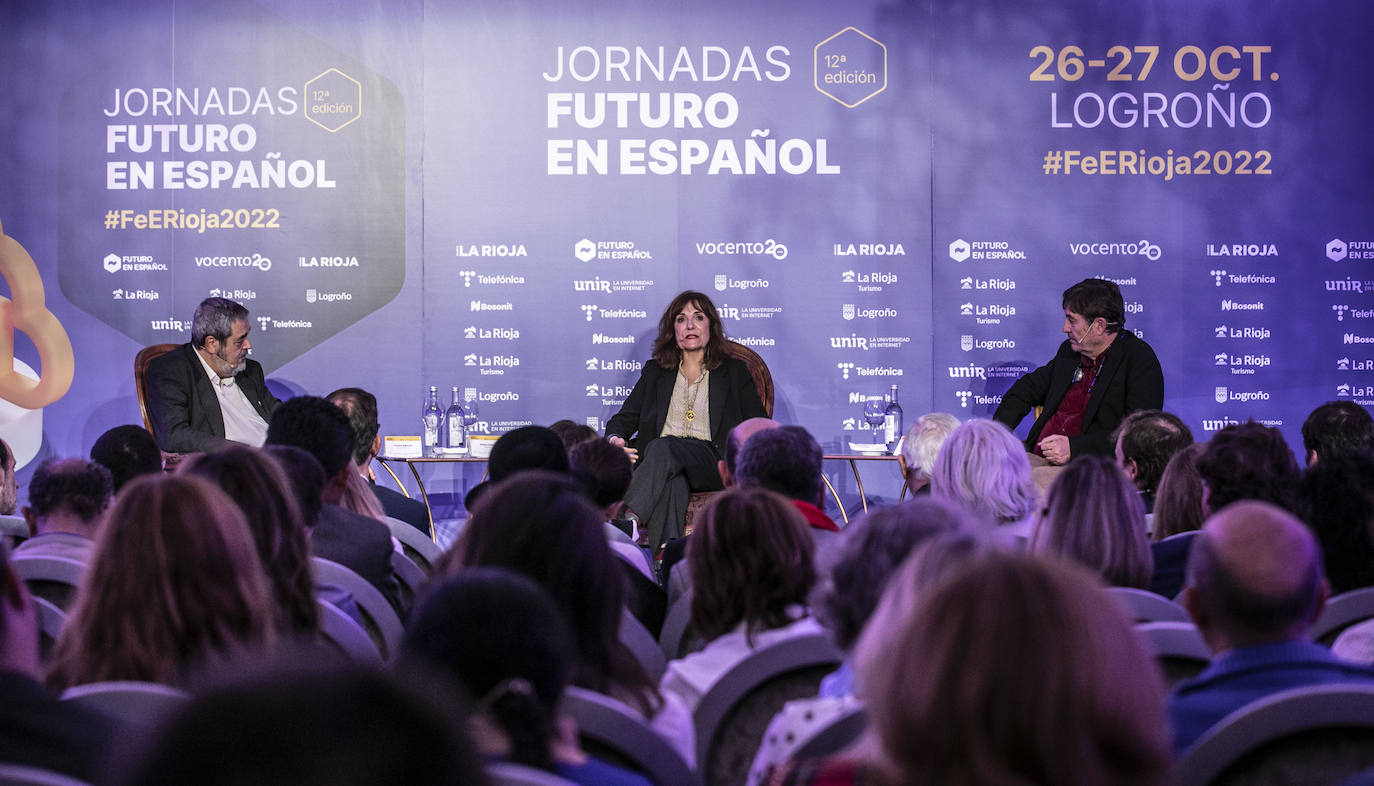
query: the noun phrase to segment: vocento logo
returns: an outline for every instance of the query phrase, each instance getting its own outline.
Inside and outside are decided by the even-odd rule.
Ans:
[[[699,256],[770,256],[779,261],[786,259],[789,253],[788,247],[770,238],[761,241],[699,242],[695,244],[696,251]]]
[[[1072,242],[1068,245],[1072,256],[1142,256],[1151,261],[1158,261],[1162,255],[1162,251],[1159,245],[1147,239],[1142,239],[1133,241],[1083,242]]]
[[[193,262],[197,268],[234,268],[241,269],[246,268],[255,269],[265,272],[272,268],[272,260],[259,253],[255,253],[251,255],[239,256],[193,256]]]

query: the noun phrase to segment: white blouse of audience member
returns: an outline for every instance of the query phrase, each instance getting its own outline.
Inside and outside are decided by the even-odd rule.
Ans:
[[[795,606],[789,609],[794,621],[786,626],[754,633],[751,644],[745,633],[745,623],[741,622],[734,630],[709,642],[704,649],[668,663],[667,669],[660,683],[660,689],[665,695],[674,694],[681,698],[688,710],[694,712],[701,699],[721,676],[755,650],[791,638],[822,632],[824,630],[814,618],[807,616],[803,607]]]

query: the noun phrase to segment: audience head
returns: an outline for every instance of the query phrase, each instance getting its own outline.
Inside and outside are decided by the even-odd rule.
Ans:
[[[573,472],[590,481],[592,486],[591,499],[604,515],[610,515],[612,508],[622,501],[631,481],[633,470],[629,457],[621,447],[617,447],[600,436],[575,443],[569,450],[568,458]]]
[[[1160,782],[1170,761],[1163,701],[1164,691],[1157,668],[1117,606],[1083,568],[1059,560],[987,550],[923,592],[909,590],[920,549],[894,579],[859,642],[855,661],[860,690],[867,703],[870,721],[895,772],[892,780],[903,783],[1154,784]]]
[[[569,419],[562,419],[551,424],[548,428],[558,437],[569,452],[576,445],[584,441],[596,438],[600,436],[597,431],[584,423],[578,423]]]
[[[675,326],[677,318],[684,310],[693,311],[699,310],[705,315],[708,325],[705,347],[704,364],[707,369],[714,369],[724,362],[728,354],[726,340],[718,311],[708,296],[698,291],[683,291],[674,297],[660,317],[653,347],[653,359],[661,368],[674,369],[681,363],[682,353],[677,344]]]
[[[735,485],[735,475],[738,456],[744,445],[754,434],[767,429],[778,428],[781,424],[769,418],[758,417],[745,420],[736,426],[727,434],[723,457],[718,464],[718,470],[724,487]]]
[[[287,445],[267,445],[262,450],[276,460],[282,468],[289,482],[291,491],[295,499],[306,528],[312,528],[322,508],[322,496],[325,485],[325,477],[324,472],[318,461],[304,449]]]
[[[39,646],[40,636],[35,607],[25,585],[9,562],[9,551],[3,540],[0,540],[0,672],[18,673],[37,680],[40,676]]]
[[[1306,464],[1310,466],[1329,459],[1357,453],[1374,456],[1374,419],[1367,410],[1355,402],[1347,400],[1326,402],[1314,409],[1303,423],[1301,431],[1304,447]]]
[[[380,449],[378,410],[376,397],[367,391],[357,387],[345,387],[331,392],[325,399],[343,411],[347,418],[352,436],[352,456],[354,463],[363,468]]]
[[[1139,410],[1126,416],[1116,431],[1115,446],[1116,461],[1138,489],[1149,492],[1154,492],[1169,461],[1177,452],[1194,443],[1191,431],[1177,415],[1159,410]]]
[[[266,436],[266,445],[290,445],[304,449],[318,461],[325,474],[325,485],[322,499],[325,504],[336,504],[343,495],[348,476],[345,472],[353,472],[353,438],[348,419],[342,410],[322,398],[310,396],[297,396],[281,404],[272,415]]]
[[[1210,514],[1238,500],[1257,500],[1271,503],[1291,511],[1300,470],[1280,430],[1253,421],[1224,427],[1210,439],[1196,463],[1198,471],[1205,485],[1204,507]]]
[[[1243,501],[1228,506],[1210,517],[1190,548],[1184,603],[1212,651],[1300,638],[1321,612],[1330,590],[1323,576],[1319,547],[1308,528],[1284,510],[1267,502]]]
[[[18,508],[18,493],[16,471],[16,458],[13,452],[4,440],[0,438],[0,515],[14,515]]]
[[[728,633],[743,622],[747,636],[786,625],[794,619],[794,607],[804,603],[815,581],[813,541],[802,515],[787,499],[768,489],[735,487],[714,496],[699,513],[695,528],[686,548],[686,562],[692,582],[691,620],[695,633],[708,641]],[[752,440],[771,432],[756,435]]]
[[[142,477],[128,484],[106,517],[68,622],[56,644],[50,681],[57,688],[97,681],[131,680],[178,684],[190,667],[233,651],[265,645],[275,639],[273,605],[268,583],[242,512],[227,495],[203,478],[178,475]]]
[[[977,526],[963,510],[928,498],[917,498],[892,507],[873,510],[847,527],[837,556],[828,576],[824,577],[817,589],[816,615],[831,632],[838,646],[846,652],[851,649],[878,602],[891,576],[911,552],[932,539],[957,533],[972,533]]]
[[[148,474],[160,473],[163,469],[162,454],[153,437],[146,429],[133,425],[121,425],[109,429],[96,440],[90,451],[90,459],[108,469],[112,477],[115,494],[133,478]]]
[[[620,566],[606,539],[602,517],[568,475],[527,469],[496,484],[480,499],[459,542],[442,557],[436,567],[436,575],[454,575],[464,569],[479,566],[509,569],[533,579],[553,597],[568,623],[578,655],[573,682],[581,687],[630,699],[631,703],[657,710],[660,700],[651,680],[618,637],[625,587]]]
[[[735,485],[742,488],[763,488],[778,493],[789,499],[816,504],[820,501],[822,486],[822,448],[809,432],[799,426],[788,425],[759,431],[748,438],[737,458],[734,473]]]
[[[1203,452],[1207,443],[1195,443],[1179,451],[1169,462],[1157,487],[1152,522],[1153,539],[1157,541],[1180,533],[1194,531],[1200,528],[1205,518],[1203,503],[1204,484],[1195,464]]]
[[[348,475],[345,481],[344,487],[337,504],[341,507],[354,513],[381,521],[386,521],[387,515],[380,501],[369,482],[361,472],[353,472]]]
[[[973,419],[962,424],[953,431],[938,452],[931,477],[931,493],[933,497],[953,503],[993,524],[1009,524],[1025,519],[1036,510],[1039,495],[1031,478],[1029,461],[1024,447],[1002,423],[987,419]]]
[[[411,690],[384,673],[354,667],[329,670],[290,670],[220,686],[195,697],[150,736],[114,781],[122,786],[171,786],[193,782],[205,786],[370,786],[381,783],[402,783],[417,786],[479,786],[488,782],[480,760],[460,723],[461,712],[430,697],[433,689]]]
[[[900,453],[908,486],[913,492],[929,484],[937,455],[944,442],[961,423],[954,415],[942,412],[933,412],[922,415],[915,420],[903,439]]]
[[[1294,512],[1313,532],[1321,548],[1326,575],[1335,594],[1374,585],[1374,456],[1356,453],[1322,459],[1308,468],[1299,483]]]
[[[45,460],[34,472],[28,487],[28,505],[22,510],[32,536],[52,532],[65,532],[94,539],[102,518],[113,497],[113,488],[110,472],[100,464],[79,458]]]
[[[470,512],[477,507],[481,497],[490,490],[493,485],[523,470],[543,470],[563,474],[570,472],[567,450],[556,434],[548,428],[540,426],[526,426],[512,430],[499,437],[492,448],[488,463],[488,480],[478,484],[469,491],[465,499],[465,506]]]
[[[442,581],[428,593],[408,625],[401,652],[408,665],[449,680],[474,699],[479,710],[507,740],[511,762],[547,770],[553,769],[550,747],[556,733],[557,707],[571,676],[570,669],[576,657],[565,622],[555,604],[542,587],[525,576],[500,568],[471,568]]]
[[[231,444],[217,451],[193,455],[178,468],[178,474],[196,476],[212,482],[234,500],[244,515],[258,555],[265,569],[275,603],[279,630],[288,634],[312,634],[319,629],[319,615],[310,567],[311,554],[305,520],[285,470],[269,453],[242,445]]]
[[[1030,552],[1059,555],[1077,562],[1096,572],[1110,585],[1140,588],[1148,587],[1153,571],[1153,558],[1146,532],[1143,505],[1136,490],[1122,471],[1112,460],[1097,456],[1083,456],[1074,460],[1057,475],[1048,490],[1044,506],[1034,525],[1029,542]]]

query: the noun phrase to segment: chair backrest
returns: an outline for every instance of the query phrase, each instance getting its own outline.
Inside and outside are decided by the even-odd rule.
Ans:
[[[17,545],[30,537],[29,531],[26,520],[20,515],[2,515],[0,519],[0,539],[3,539],[7,548],[12,551]]]
[[[343,565],[318,557],[312,557],[314,579],[317,584],[328,584],[343,588],[351,593],[364,618],[365,628],[386,661],[392,659],[398,651],[403,632],[403,626],[397,613],[380,591],[356,573]]]
[[[660,649],[667,660],[673,660],[683,657],[691,651],[688,645],[691,638],[690,630],[692,593],[689,588],[668,609],[659,638]]]
[[[134,362],[134,376],[138,403],[143,424],[146,430],[155,436],[146,405],[146,372],[150,363],[157,358],[179,348],[179,344],[167,343],[151,345],[143,348],[136,354]]]
[[[1329,646],[1344,629],[1354,624],[1374,617],[1374,587],[1365,587],[1336,595],[1329,599],[1322,613],[1309,630],[1308,635],[1314,640]]]
[[[619,640],[629,648],[651,678],[656,683],[661,679],[666,669],[666,661],[657,641],[638,619],[627,609],[622,608],[622,612],[618,635]]]
[[[1195,625],[1187,622],[1150,622],[1136,625],[1134,629],[1141,638],[1145,647],[1154,654],[1169,687],[1197,675],[1209,664],[1212,654]]]
[[[176,688],[158,683],[134,681],[107,681],[74,686],[61,693],[62,700],[77,703],[113,718],[129,726],[148,728],[179,708],[189,699],[189,694]]]
[[[856,706],[838,715],[823,725],[817,728],[805,739],[800,742],[792,756],[793,759],[825,758],[836,754],[851,746],[868,729],[868,720],[865,706]]]
[[[1322,685],[1281,692],[1254,702],[1228,715],[1192,746],[1175,763],[1172,780],[1176,786],[1237,783],[1334,783],[1374,765],[1374,685]]]
[[[328,601],[318,600],[320,614],[321,636],[340,650],[352,661],[366,665],[382,665],[382,654],[363,628],[338,607]]]
[[[710,786],[743,783],[768,723],[787,701],[816,695],[821,679],[841,664],[842,656],[827,633],[818,633],[789,638],[756,650],[727,671],[702,697],[692,716],[697,734],[698,770]]]
[[[771,418],[774,410],[775,392],[771,373],[762,358],[752,349],[742,344],[732,341],[727,341],[727,351],[733,356],[743,361],[748,367],[759,397],[764,406],[767,415]]]
[[[567,780],[552,773],[529,767],[508,763],[491,763],[486,766],[485,770],[489,784],[493,786],[578,786],[574,782]]]
[[[699,777],[679,753],[632,709],[616,699],[578,687],[569,687],[564,693],[561,710],[576,722],[582,745],[589,753],[610,763],[642,773],[658,786],[702,786]]]
[[[384,521],[390,529],[391,533],[402,545],[405,555],[428,575],[432,572],[433,566],[444,552],[435,541],[405,521],[387,516]]]
[[[44,769],[9,763],[0,763],[0,786],[89,786],[88,782],[80,780],[62,773]]]
[[[86,569],[85,563],[75,560],[57,556],[16,554],[11,556],[10,562],[19,578],[24,582],[34,597],[46,599],[64,611],[68,609],[74,600]]]
[[[67,615],[55,604],[45,598],[33,597],[33,601],[40,633],[40,658],[43,663],[48,663],[53,648],[67,620]]]
[[[393,551],[390,558],[391,565],[400,587],[400,594],[403,606],[408,608],[412,606],[421,586],[426,582],[427,577],[424,571],[408,557],[401,553]]]
[[[1169,599],[1146,590],[1123,587],[1109,587],[1106,591],[1120,606],[1127,615],[1137,622],[1191,622],[1186,609]]]

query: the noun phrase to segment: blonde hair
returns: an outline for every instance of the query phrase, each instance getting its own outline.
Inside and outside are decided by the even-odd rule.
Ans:
[[[385,521],[387,517],[383,507],[367,481],[355,467],[350,467],[345,488],[339,503],[340,506],[352,512],[381,521]]]
[[[191,666],[236,650],[265,646],[275,641],[275,616],[269,585],[242,512],[225,493],[198,476],[143,476],[126,486],[109,512],[98,539],[71,616],[56,645],[49,683],[56,688],[97,681],[131,680],[178,684]]]
[[[1122,613],[1085,569],[1060,560],[990,550],[924,592],[911,592],[917,554],[890,587],[856,649],[856,666],[863,697],[895,783],[983,784],[1005,783],[1073,785],[1160,783],[1169,761],[1162,683],[1155,662],[1146,654]]]
[[[1143,504],[1137,490],[1115,462],[1104,457],[1086,456],[1072,461],[1055,479],[1049,489],[1044,507],[1034,525],[1029,542],[1030,552],[1054,554],[1071,559],[1098,573],[1112,586],[1148,588],[1153,571],[1153,557],[1146,532]]]
[[[1039,496],[1032,480],[1029,460],[1023,446],[1005,425],[989,419],[973,419],[954,429],[939,450],[931,472],[931,493],[934,498],[949,501],[995,524],[1013,523],[1024,519],[1034,511]]]

